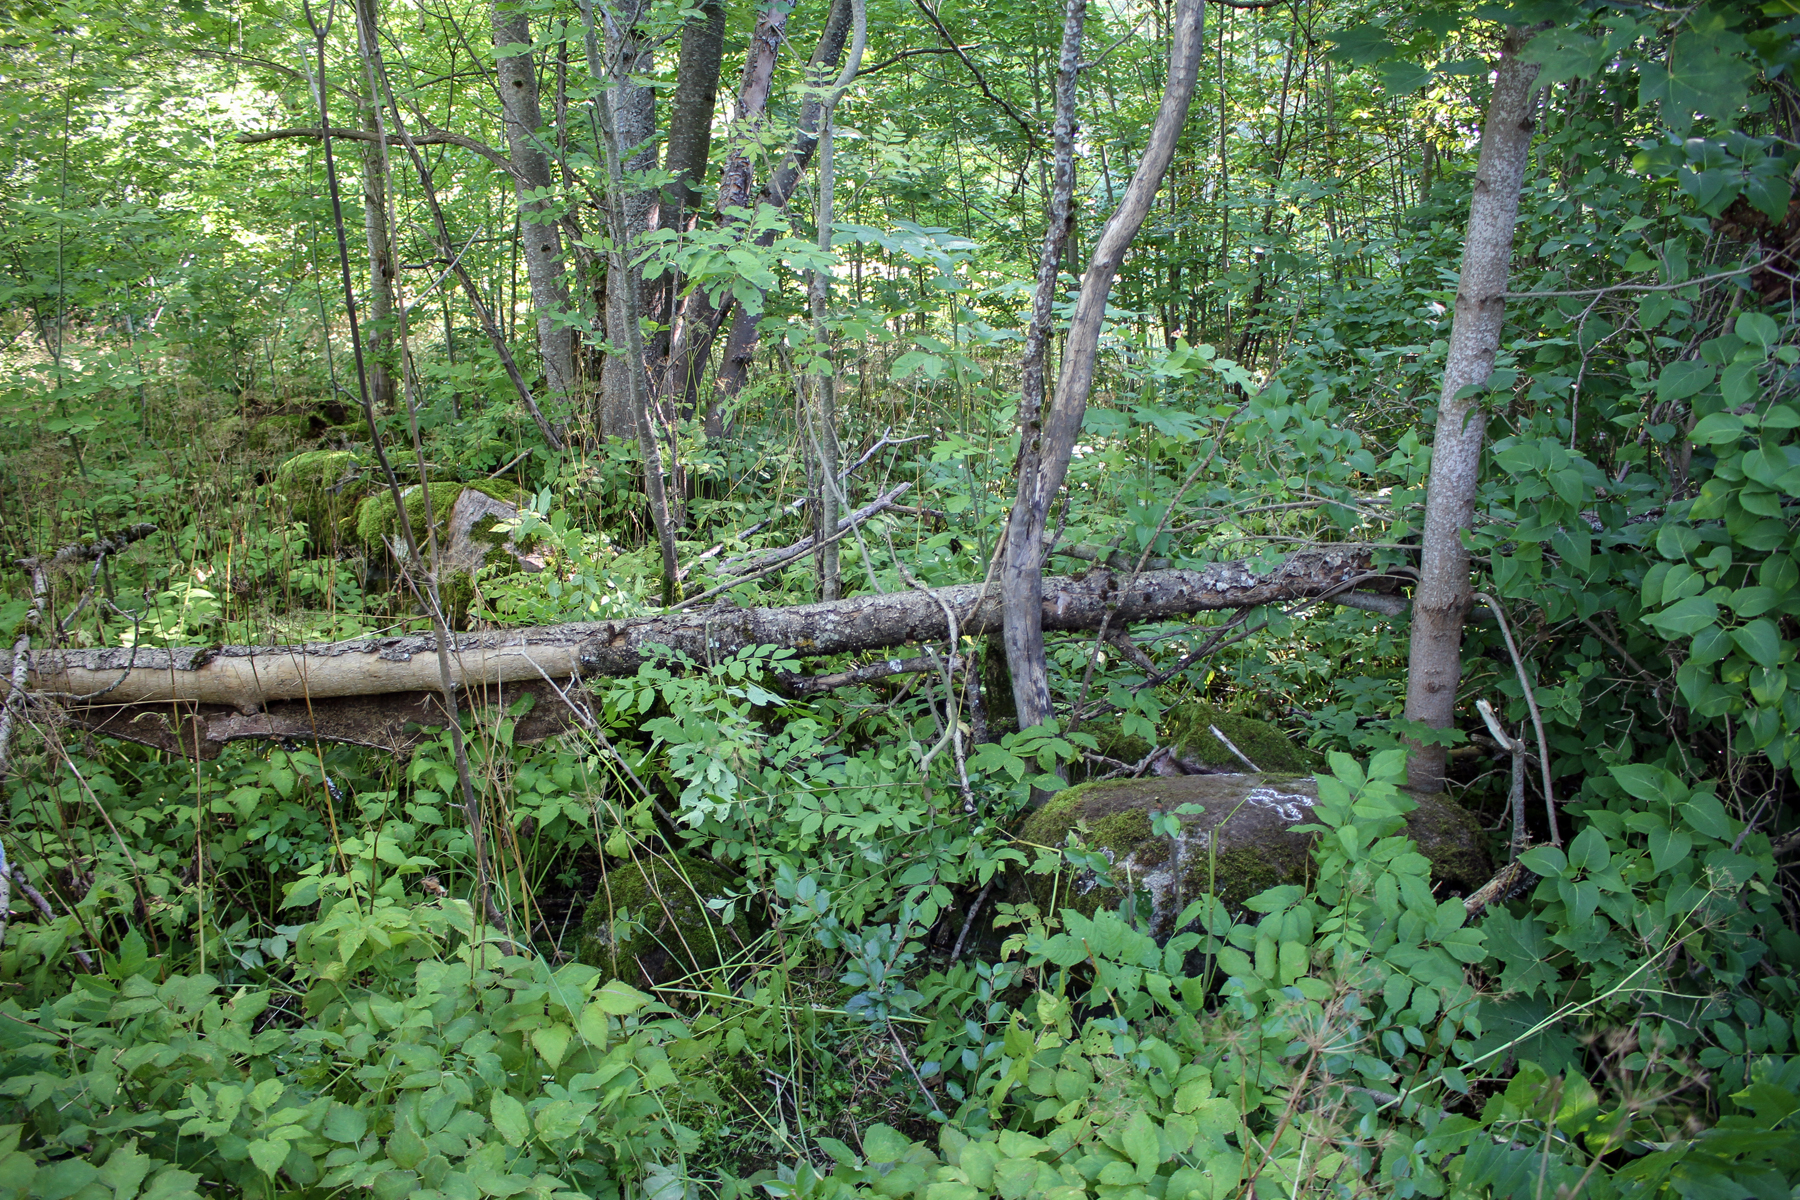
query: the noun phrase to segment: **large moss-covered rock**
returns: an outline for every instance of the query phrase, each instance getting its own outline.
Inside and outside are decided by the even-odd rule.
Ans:
[[[636,986],[647,987],[710,969],[729,959],[751,939],[748,924],[740,909],[733,922],[726,924],[705,902],[725,895],[734,879],[716,865],[693,859],[671,859],[647,855],[609,870],[581,922],[576,958]]]
[[[1085,914],[1119,904],[1127,887],[1149,893],[1154,932],[1166,937],[1181,906],[1208,891],[1234,907],[1270,886],[1305,882],[1311,870],[1312,835],[1295,832],[1293,826],[1312,823],[1318,788],[1310,776],[1198,774],[1174,777],[1094,782],[1063,791],[1028,819],[1020,831],[1022,841],[1056,847],[1080,826],[1085,841],[1108,857],[1117,886],[1102,886],[1096,875],[1020,877],[1019,888],[1042,908],[1073,908]],[[1484,831],[1475,816],[1440,796],[1412,796],[1419,806],[1408,815],[1406,832],[1432,864],[1433,880],[1441,894],[1466,894],[1485,884],[1492,872]],[[1173,813],[1185,805],[1202,805],[1204,812],[1180,817],[1181,831],[1177,838],[1151,834],[1151,812]]]
[[[358,454],[342,450],[315,450],[294,455],[277,468],[273,480],[276,490],[288,498],[294,518],[307,526],[314,546],[329,552],[338,543],[345,540],[343,526],[357,509],[367,491],[365,462]]]
[[[1244,765],[1213,732],[1214,726],[1263,772],[1282,774],[1305,774],[1322,767],[1322,759],[1272,723],[1241,715],[1203,701],[1191,701],[1169,708],[1159,723],[1158,744],[1170,748],[1174,760],[1201,767],[1239,771]],[[1099,741],[1099,753],[1116,760],[1136,763],[1154,748],[1141,737],[1124,735],[1115,724],[1105,723],[1089,729]]]
[[[499,566],[499,574],[541,570],[544,562],[499,526],[518,517],[517,489],[484,481],[472,483],[447,482],[431,484],[428,491],[439,544],[438,585],[447,618],[454,627],[462,628],[475,595],[475,575],[484,566]],[[383,545],[398,546],[403,541],[391,492],[383,490],[370,495],[357,510],[356,535],[372,552]],[[415,485],[402,490],[409,522],[422,550],[426,544],[424,492]]]
[[[391,492],[384,487],[369,494],[357,509],[355,529],[357,538],[369,548],[381,548],[389,539],[403,541],[396,515],[396,507]],[[469,482],[439,482],[428,485],[431,509],[440,537],[447,537],[447,522],[460,497],[467,491],[474,491],[512,505],[519,499],[518,489],[510,485],[488,481]],[[425,494],[416,483],[401,489],[409,524],[422,544],[425,539]]]

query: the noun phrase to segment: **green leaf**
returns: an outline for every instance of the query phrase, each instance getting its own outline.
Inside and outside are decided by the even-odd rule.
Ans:
[[[1543,878],[1556,878],[1562,876],[1567,868],[1567,860],[1562,850],[1554,846],[1539,846],[1528,850],[1520,856],[1520,862],[1529,870]]]
[[[573,1038],[573,1030],[566,1024],[558,1022],[538,1027],[531,1031],[529,1040],[553,1071],[560,1065]]]
[[[1434,71],[1417,63],[1403,60],[1390,60],[1377,64],[1376,71],[1384,90],[1393,95],[1411,95],[1421,90],[1431,83],[1434,77]]]
[[[1691,851],[1694,841],[1686,832],[1664,829],[1651,830],[1648,840],[1653,866],[1657,874],[1662,874],[1685,859]]]
[[[1400,48],[1387,39],[1381,30],[1369,24],[1361,24],[1324,35],[1335,44],[1330,56],[1338,60],[1355,65],[1365,65],[1380,61],[1398,52]]]
[[[1748,344],[1760,347],[1765,355],[1780,343],[1780,329],[1776,322],[1766,314],[1758,312],[1747,312],[1739,315],[1734,326],[1735,334]]]
[[[1766,668],[1774,669],[1780,660],[1783,643],[1775,623],[1767,618],[1759,618],[1744,626],[1730,630],[1734,642],[1753,661]]]
[[[490,1103],[490,1115],[496,1129],[508,1144],[516,1147],[522,1145],[531,1131],[525,1108],[519,1100],[505,1092],[495,1092]]]
[[[1717,603],[1702,596],[1689,596],[1669,608],[1643,618],[1645,622],[1651,625],[1666,636],[1671,638],[1691,636],[1717,621],[1719,612]]]
[[[869,1127],[863,1134],[862,1143],[863,1152],[870,1163],[882,1164],[900,1162],[911,1148],[911,1142],[903,1134],[889,1126],[878,1123]]]
[[[143,1181],[155,1164],[155,1160],[137,1150],[137,1141],[134,1137],[114,1150],[98,1173],[98,1181],[113,1190],[112,1200],[132,1200]]]
[[[1697,422],[1690,436],[1690,440],[1699,445],[1713,445],[1734,444],[1745,435],[1745,425],[1743,419],[1735,414],[1721,412],[1710,414]]]
[[[1604,835],[1594,826],[1589,826],[1574,838],[1569,847],[1568,860],[1570,866],[1590,872],[1604,871],[1610,862],[1610,855]]]
[[[1678,778],[1664,768],[1642,764],[1626,764],[1609,767],[1610,774],[1633,797],[1656,803],[1668,803],[1686,796],[1687,790]]]
[[[1692,827],[1705,835],[1721,841],[1729,839],[1733,833],[1733,825],[1720,801],[1710,793],[1698,793],[1688,802],[1681,806],[1682,812]]]
[[[653,998],[617,979],[610,979],[594,997],[594,1003],[598,1004],[604,1012],[616,1016],[625,1016],[653,1003]]]
[[[1153,1177],[1161,1163],[1160,1141],[1155,1123],[1147,1114],[1140,1110],[1133,1115],[1122,1134],[1121,1144],[1125,1153],[1137,1166],[1140,1179],[1146,1181]]]
[[[362,1110],[334,1100],[323,1124],[323,1132],[326,1137],[338,1142],[353,1143],[359,1142],[368,1130],[367,1114]]]
[[[1713,382],[1715,371],[1711,365],[1696,360],[1683,360],[1668,364],[1657,378],[1656,391],[1658,400],[1664,402],[1683,399],[1695,395]]]
[[[248,1153],[258,1168],[271,1178],[275,1177],[286,1160],[289,1152],[289,1144],[285,1139],[265,1138],[251,1141],[248,1146]]]
[[[1707,19],[1703,9],[1692,26],[1673,41],[1665,63],[1645,62],[1640,69],[1640,103],[1658,103],[1665,124],[1679,133],[1688,130],[1698,112],[1725,122],[1744,105],[1749,84],[1757,72],[1743,56],[1744,38]]]

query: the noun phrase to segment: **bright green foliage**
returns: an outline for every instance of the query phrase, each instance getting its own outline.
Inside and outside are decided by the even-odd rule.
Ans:
[[[977,638],[935,647],[935,668],[796,700],[785,675],[847,669],[767,648],[648,661],[636,676],[501,698],[467,720],[468,777],[489,870],[478,880],[463,783],[446,733],[395,754],[245,742],[202,764],[49,727],[50,708],[26,707],[6,777],[0,839],[19,875],[0,958],[0,1197],[612,1197],[1231,1198],[1790,1197],[1800,1179],[1794,764],[1800,753],[1800,348],[1792,285],[1800,24],[1791,1],[1663,7],[1538,3],[1464,10],[1307,0],[1267,9],[1209,5],[1205,68],[1173,168],[1112,292],[1094,392],[1054,523],[1053,572],[1270,565],[1307,542],[1369,542],[1390,580],[1414,569],[1479,124],[1501,21],[1530,29],[1541,95],[1497,364],[1479,393],[1488,439],[1471,529],[1472,586],[1504,609],[1520,666],[1482,603],[1469,618],[1456,729],[1430,733],[1402,722],[1407,620],[1320,602],[1109,629],[1134,645],[1053,632],[1047,649],[1056,722],[1014,730],[1001,679],[972,707]],[[56,569],[36,647],[311,641],[421,627],[415,604],[382,570],[397,514],[371,475],[320,145],[304,135],[243,144],[235,134],[317,124],[304,13],[131,2],[9,11],[0,43],[0,537],[16,559],[143,519],[160,530],[98,572]],[[828,6],[793,5],[764,124],[722,123],[697,210],[632,247],[650,280],[649,340],[671,331],[660,280],[741,306],[763,332],[743,389],[661,406],[653,432],[682,515],[678,546],[690,596],[724,582],[721,563],[802,538],[815,456],[794,383],[821,365],[801,279],[824,269],[844,459],[893,436],[847,483],[853,505],[906,481],[904,501],[838,543],[850,593],[984,580],[1014,488],[1018,354],[1043,226],[1057,9],[1017,0],[919,7],[871,0],[867,67],[838,110],[838,225],[821,255],[805,178],[792,201],[711,219],[712,188],[733,145],[759,185],[784,157],[808,91],[804,64]],[[530,0],[552,187],[584,380],[576,398],[544,396],[513,176],[497,165],[486,13],[375,4],[401,111],[420,130],[457,257],[569,449],[548,449],[444,258],[406,155],[388,164],[408,347],[369,348],[403,386],[375,423],[423,521],[413,423],[440,520],[466,486],[516,501],[546,570],[443,585],[469,619],[511,625],[641,616],[658,572],[636,441],[593,436],[606,252],[584,31],[571,5]],[[1309,844],[1251,849],[1160,913],[1130,866],[1179,858],[1191,810],[1148,806],[1122,830],[1068,820],[1065,786],[1167,747],[1235,770],[1213,724],[1264,770],[1323,774]],[[1168,6],[1090,6],[1081,68],[1076,219],[1057,315],[1138,159],[1161,86]],[[1529,877],[1473,914],[1430,859],[1429,806],[1397,790],[1404,737],[1450,743],[1452,798],[1500,852],[1516,835]],[[644,973],[569,957],[596,921],[621,943],[717,930],[693,958]],[[341,5],[323,47],[334,124],[355,124],[368,76]],[[667,110],[690,6],[651,5],[639,71]],[[334,137],[353,291],[367,314],[360,143]],[[811,559],[729,589],[742,608],[816,598]],[[1522,742],[1523,819],[1509,807],[1511,756],[1493,752],[1477,698]],[[565,699],[593,720],[557,740],[524,742]],[[759,11],[727,4],[727,80]],[[18,572],[0,601],[8,645],[27,607]]]

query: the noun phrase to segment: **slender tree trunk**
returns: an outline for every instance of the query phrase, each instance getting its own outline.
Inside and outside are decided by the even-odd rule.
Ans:
[[[1439,730],[1452,727],[1459,681],[1462,626],[1472,599],[1469,554],[1461,536],[1472,524],[1486,416],[1475,393],[1492,372],[1505,318],[1504,301],[1521,192],[1534,129],[1536,66],[1517,57],[1530,34],[1513,27],[1505,35],[1483,130],[1435,430],[1425,512],[1419,584],[1415,590],[1405,718]],[[1409,763],[1409,787],[1432,793],[1443,788],[1445,747],[1414,742]]]
[[[563,249],[553,201],[530,198],[534,192],[553,187],[549,156],[540,134],[541,116],[538,85],[533,54],[515,48],[530,45],[532,37],[527,11],[510,6],[509,0],[496,0],[493,12],[494,43],[497,51],[512,47],[516,52],[497,57],[496,70],[509,156],[514,169],[520,219],[521,247],[537,323],[540,354],[551,404],[565,403],[575,388],[572,329],[564,322],[569,300],[564,274]]]
[[[754,172],[748,150],[760,137],[791,0],[769,0],[761,10],[752,33],[732,119],[732,145],[723,172],[715,211],[729,224],[729,209],[748,207]],[[699,291],[689,297],[672,335],[669,364],[660,388],[663,402],[691,414],[723,311]],[[706,430],[709,440],[720,436],[714,410],[708,408]]]
[[[785,207],[816,150],[820,136],[821,97],[819,90],[838,66],[852,22],[852,0],[835,0],[808,68],[807,79],[811,90],[803,103],[792,145],[760,194],[759,202],[777,209]],[[759,315],[735,307],[708,410],[709,431],[718,422],[718,410],[741,390],[757,348]],[[769,232],[759,235],[757,245],[764,247],[771,245],[776,234]]]
[[[1017,497],[1008,524],[999,577],[1005,612],[1005,641],[1020,729],[1041,724],[1052,715],[1043,637],[1043,541],[1050,506],[1063,484],[1092,386],[1101,329],[1109,292],[1126,250],[1147,216],[1179,141],[1195,86],[1202,48],[1204,0],[1179,0],[1172,24],[1169,68],[1159,110],[1135,174],[1096,242],[1066,336],[1056,391],[1043,415],[1041,429],[1034,423],[1030,397],[1022,398],[1020,472]]]
[[[645,477],[646,492],[662,556],[662,602],[671,605],[679,596],[679,569],[673,517],[665,482],[663,462],[654,428],[639,320],[642,288],[641,270],[633,264],[632,233],[627,229],[622,158],[629,148],[623,143],[614,117],[621,107],[620,96],[630,88],[626,57],[616,58],[610,73],[602,67],[592,0],[580,0],[585,29],[585,47],[591,75],[595,81],[607,80],[608,91],[594,103],[594,110],[608,176],[608,203],[612,249],[607,273],[621,282],[621,321],[627,393],[637,433]],[[633,55],[636,48],[621,47]]]
[[[683,29],[663,166],[675,179],[662,190],[659,205],[651,217],[651,225],[686,237],[691,231],[709,159],[719,79],[722,68],[725,15],[723,0],[702,0],[699,19],[687,23]],[[649,290],[646,316],[658,326],[647,352],[660,382],[666,375],[682,280],[671,268]]]
[[[642,172],[656,166],[655,127],[655,97],[651,88],[630,81],[652,69],[650,45],[635,27],[636,5],[629,5],[622,12],[605,14],[606,61],[616,64],[616,77],[608,93],[608,104],[624,172]],[[623,352],[630,339],[624,324],[642,312],[642,272],[607,270],[605,334],[612,351],[606,355],[602,371],[599,427],[606,436],[627,436],[636,430],[631,373],[645,370],[643,359],[632,362]],[[622,226],[626,237],[633,240],[648,230],[656,192],[628,187],[611,200],[619,207]],[[639,288],[638,305],[628,304],[627,287]]]
[[[384,149],[378,133],[380,127],[375,107],[379,99],[371,100],[363,110],[363,129],[373,137],[362,144],[362,171],[365,233],[370,271],[369,303],[363,328],[369,372],[370,398],[376,412],[384,415],[393,411],[395,396],[392,345],[394,298],[391,245],[382,164]]]
[[[819,571],[822,601],[836,600],[840,594],[838,542],[832,535],[837,529],[840,506],[847,507],[847,498],[841,493],[836,405],[836,367],[827,320],[832,270],[827,267],[813,270],[810,287],[814,334],[818,347],[814,383],[813,429],[817,442],[820,500],[817,533],[820,549]],[[831,120],[836,103],[854,79],[866,44],[866,11],[864,0],[853,0],[854,35],[848,61],[828,96],[824,96],[819,115],[819,172],[817,224],[818,246],[822,255],[830,255],[834,196],[834,168]]]

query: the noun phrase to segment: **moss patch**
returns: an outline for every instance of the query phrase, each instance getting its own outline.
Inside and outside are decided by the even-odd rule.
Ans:
[[[648,987],[715,967],[750,941],[749,925],[741,911],[728,925],[704,902],[724,895],[734,880],[724,869],[700,860],[646,856],[610,870],[583,916],[576,954],[577,959],[636,986]]]
[[[389,489],[383,488],[365,498],[356,510],[355,534],[358,540],[371,549],[382,547],[386,538],[401,538],[393,497]],[[428,485],[432,515],[440,536],[444,533],[449,514],[459,496],[466,490],[474,490],[510,504],[516,504],[521,497],[518,489],[508,484],[484,480],[471,482],[441,482]],[[424,539],[425,494],[417,484],[401,489],[408,520],[417,538]]]
[[[1214,725],[1264,773],[1308,774],[1324,765],[1318,755],[1300,745],[1274,723],[1243,716],[1202,701],[1192,701],[1167,710],[1161,724],[1165,742],[1181,755],[1211,766],[1237,770],[1244,766],[1209,729]]]
[[[1308,775],[1324,767],[1323,758],[1294,740],[1288,733],[1273,723],[1237,714],[1205,702],[1194,701],[1175,706],[1165,713],[1159,729],[1158,743],[1171,748],[1178,759],[1236,773],[1249,769],[1224,746],[1209,728],[1215,725],[1266,774]],[[1098,741],[1098,753],[1116,761],[1136,764],[1155,748],[1142,737],[1124,734],[1116,721],[1104,721],[1085,728]]]
[[[329,551],[341,537],[343,525],[356,510],[367,490],[367,481],[357,476],[366,463],[358,454],[340,450],[318,450],[301,453],[288,459],[275,471],[274,484],[277,491],[288,498],[293,516],[307,526],[314,546]]]

